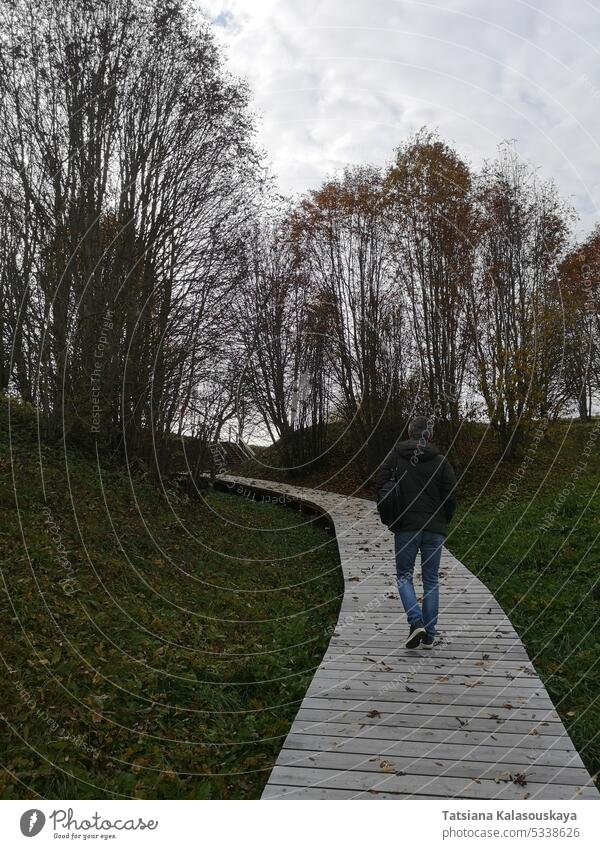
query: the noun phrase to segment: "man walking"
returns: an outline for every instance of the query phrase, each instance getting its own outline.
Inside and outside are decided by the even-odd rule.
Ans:
[[[456,479],[452,466],[431,442],[431,427],[426,417],[418,416],[409,423],[409,440],[398,443],[388,455],[378,472],[376,482],[378,503],[390,494],[390,481],[397,480],[394,501],[396,511],[389,526],[394,533],[396,570],[399,593],[410,627],[406,648],[417,648],[421,642],[424,648],[431,649],[435,641],[439,602],[438,576],[442,547],[447,531],[447,525],[456,509]],[[424,592],[422,610],[417,600],[413,584],[413,576],[416,557],[420,550],[421,556],[422,579]]]

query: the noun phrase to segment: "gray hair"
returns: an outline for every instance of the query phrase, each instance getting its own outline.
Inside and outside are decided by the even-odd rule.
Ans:
[[[409,424],[408,431],[411,438],[416,440],[427,439],[432,436],[432,428],[428,419],[423,416],[416,416]]]

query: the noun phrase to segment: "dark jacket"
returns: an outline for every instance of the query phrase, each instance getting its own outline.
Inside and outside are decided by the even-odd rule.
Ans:
[[[452,466],[439,451],[437,447],[430,443],[423,444],[415,440],[407,440],[396,445],[388,455],[377,473],[376,484],[378,502],[383,497],[382,486],[393,477],[394,470],[397,469],[403,512],[391,526],[392,531],[417,530],[427,530],[446,535],[447,525],[456,510],[456,478]]]

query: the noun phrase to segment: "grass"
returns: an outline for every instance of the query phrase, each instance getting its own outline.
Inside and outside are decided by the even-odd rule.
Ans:
[[[0,600],[0,693],[2,771],[0,789],[1,798],[258,798],[311,677],[323,654],[338,613],[342,583],[336,541],[304,517],[278,505],[258,503],[211,490],[200,501],[161,491],[101,458],[38,444],[32,411],[11,402],[11,446],[5,399],[0,414],[0,525],[2,589]]]
[[[254,798],[258,796],[336,621],[342,587],[335,544],[324,532],[279,505],[262,505],[211,490],[202,501],[187,502],[174,494],[165,495],[140,479],[131,482],[119,467],[76,453],[37,444],[34,418],[25,407],[12,405],[12,445],[9,449],[5,403],[0,412],[0,532],[4,594],[1,601],[2,747],[4,770],[0,786],[2,798],[89,798],[129,796],[141,798]],[[596,628],[600,614],[600,424],[598,420],[589,424],[556,422],[525,447],[525,458],[498,465],[496,441],[481,426],[471,425],[460,434],[460,507],[446,544],[494,592],[523,641],[590,773],[600,770],[600,642]],[[357,488],[347,471],[327,488]],[[77,591],[69,596],[60,585],[71,568]],[[295,478],[296,484],[320,485],[317,472]]]
[[[590,773],[597,778],[600,768],[600,639],[597,626],[600,615],[600,421],[588,424],[556,423],[542,440],[529,446],[532,462],[522,459],[497,466],[475,457],[475,469],[465,472],[464,496],[447,542],[449,549],[491,588],[515,627]]]

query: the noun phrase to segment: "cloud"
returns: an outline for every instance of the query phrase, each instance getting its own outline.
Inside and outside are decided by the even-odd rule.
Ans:
[[[329,174],[347,164],[367,161],[382,164],[390,158],[395,147],[409,134],[423,125],[435,127],[476,167],[496,154],[497,144],[506,139],[516,139],[520,154],[539,167],[541,175],[554,178],[563,194],[571,198],[582,219],[581,230],[587,230],[599,219],[600,177],[599,155],[600,121],[600,10],[584,0],[507,0],[502,4],[483,0],[447,0],[442,4],[410,0],[243,0],[204,0],[202,6],[227,49],[231,71],[249,80],[262,121],[259,140],[268,151],[282,191],[296,193],[315,187]]]

